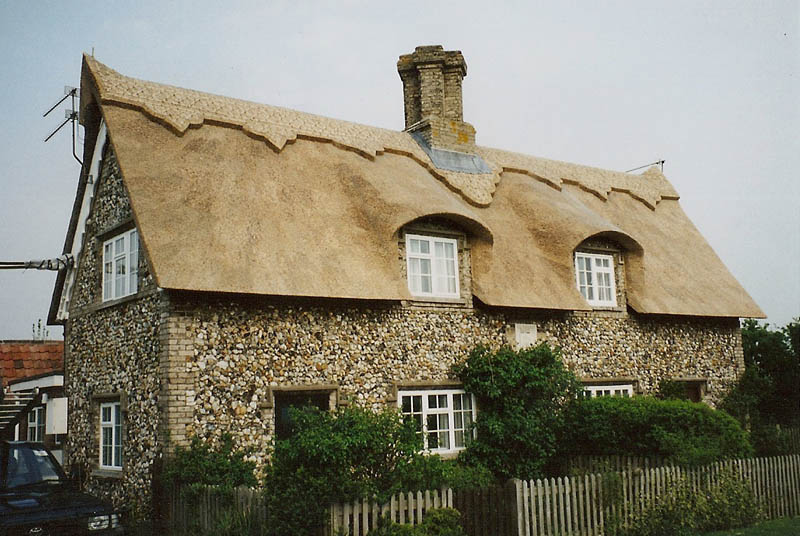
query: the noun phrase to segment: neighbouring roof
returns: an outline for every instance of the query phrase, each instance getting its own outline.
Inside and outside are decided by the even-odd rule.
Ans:
[[[63,363],[64,345],[63,341],[26,341],[0,341],[0,376],[3,388],[16,380],[27,379],[52,373],[63,371]]]
[[[412,135],[130,78],[119,74],[88,55],[84,57],[81,97],[82,117],[88,117],[99,106],[129,194],[136,223],[159,287],[171,289],[257,294],[392,300],[411,299],[398,260],[397,231],[408,223],[425,216],[445,216],[471,232],[473,293],[490,306],[575,310],[590,309],[576,288],[572,261],[575,248],[588,237],[609,236],[627,249],[628,304],[639,313],[734,317],[763,317],[763,313],[737,282],[681,209],[678,194],[657,167],[639,175],[598,169],[478,146],[474,151],[481,163],[462,173],[463,162],[439,167]]]

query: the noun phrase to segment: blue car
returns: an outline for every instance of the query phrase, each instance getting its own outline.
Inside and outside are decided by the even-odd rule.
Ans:
[[[109,504],[80,491],[69,481],[55,458],[42,444],[22,441],[0,441],[0,536],[32,536],[91,535],[102,536],[123,534],[120,516]]]

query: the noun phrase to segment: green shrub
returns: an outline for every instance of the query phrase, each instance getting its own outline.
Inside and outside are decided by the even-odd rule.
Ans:
[[[517,351],[506,347],[494,352],[480,347],[472,351],[465,362],[454,367],[454,371],[464,385],[465,390],[475,396],[479,410],[476,426],[477,437],[458,458],[468,465],[487,467],[498,479],[517,478],[529,479],[542,476],[556,454],[557,436],[563,425],[563,409],[579,392],[580,384],[572,373],[566,369],[557,350],[551,350],[545,343],[533,348]]]
[[[255,463],[245,460],[245,452],[234,449],[233,438],[226,433],[221,439],[218,448],[213,448],[207,443],[201,440],[197,436],[193,437],[188,448],[178,447],[173,458],[169,459],[165,468],[164,475],[167,482],[183,485],[204,485],[219,486],[230,489],[243,485],[250,487],[256,486],[257,481],[254,475]]]
[[[419,527],[406,524],[399,524],[394,522],[387,518],[381,518],[376,528],[368,532],[368,536],[421,536]]]
[[[800,424],[800,391],[796,388],[800,381],[800,349],[797,345],[800,323],[796,320],[790,323],[785,328],[776,331],[770,330],[767,324],[760,324],[755,320],[749,319],[744,321],[742,329],[742,341],[746,370],[753,370],[766,381],[761,385],[751,385],[748,394],[756,400],[755,406],[750,415],[755,421],[793,426]]]
[[[457,510],[450,508],[443,508],[428,511],[425,516],[421,525],[413,526],[406,524],[398,524],[393,522],[387,518],[381,518],[377,527],[369,532],[367,536],[464,536],[465,534],[460,524],[460,514]]]
[[[629,527],[617,531],[622,536],[692,536],[700,532],[747,527],[764,517],[748,483],[729,471],[722,472],[716,484],[696,491],[685,481],[679,482],[663,494],[630,523]]]
[[[429,511],[424,518],[421,527],[423,536],[464,536],[465,534],[460,523],[460,514],[457,510],[450,508],[442,508]]]
[[[421,439],[413,422],[404,422],[398,411],[389,409],[379,412],[357,407],[349,407],[330,413],[311,408],[299,410],[292,409],[293,435],[285,440],[276,441],[274,453],[266,470],[265,490],[272,534],[311,535],[325,522],[327,509],[332,502],[349,502],[357,499],[376,497],[381,502],[407,486],[427,486],[425,471],[431,474],[442,473],[433,465],[438,462],[424,460],[421,451]]]
[[[459,461],[451,460],[443,460],[437,455],[416,456],[401,472],[402,491],[412,491],[436,489],[447,487],[457,490],[481,488],[491,486],[496,483],[494,476],[488,468],[479,464],[467,465]]]
[[[700,465],[723,459],[748,457],[754,453],[744,430],[737,421],[724,412],[715,410],[703,404],[672,400],[666,401],[648,397],[623,398],[617,397],[602,397],[598,398],[577,400],[568,409],[566,419],[568,423],[561,440],[562,450],[567,455],[607,455],[662,456],[680,465]]]
[[[788,436],[778,426],[797,426],[800,422],[800,391],[796,388],[800,380],[800,352],[799,345],[800,324],[796,321],[788,324],[783,330],[774,331],[750,318],[744,322],[742,333],[745,367],[744,373],[722,402],[719,407],[733,416],[751,433],[750,437],[757,456],[769,456],[793,453]]]
[[[762,457],[776,456],[797,453],[789,431],[781,429],[778,425],[770,424],[753,424],[750,431],[750,438],[757,456]]]

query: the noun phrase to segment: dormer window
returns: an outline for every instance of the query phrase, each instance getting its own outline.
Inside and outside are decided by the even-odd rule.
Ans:
[[[138,251],[139,247],[138,236],[136,229],[132,229],[116,236],[104,242],[103,249],[103,302],[116,299],[136,293],[138,289]]]
[[[614,263],[612,255],[577,252],[575,256],[575,265],[577,285],[579,291],[590,305],[601,307],[616,307],[617,303],[616,296],[616,288],[614,274]]]
[[[412,234],[406,234],[406,240],[408,287],[412,295],[420,297],[443,298],[459,298],[458,258],[457,254],[458,248],[456,239]]]

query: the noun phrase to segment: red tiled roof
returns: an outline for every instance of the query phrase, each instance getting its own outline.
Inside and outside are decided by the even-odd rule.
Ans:
[[[7,386],[10,381],[63,370],[63,363],[64,345],[63,341],[0,341],[0,377],[3,387]]]

